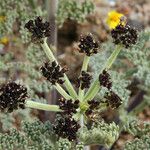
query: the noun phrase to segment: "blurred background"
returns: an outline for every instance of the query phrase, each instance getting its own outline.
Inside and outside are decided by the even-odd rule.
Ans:
[[[51,30],[51,35],[48,40],[48,44],[53,50],[62,66],[67,65],[69,69],[67,74],[74,85],[79,75],[83,58],[82,54],[79,54],[77,50],[78,40],[80,36],[91,32],[99,42],[101,46],[99,55],[93,56],[91,60],[89,71],[93,71],[94,79],[97,75],[99,70],[105,61],[108,55],[112,52],[114,47],[111,41],[110,35],[110,31],[106,23],[107,15],[109,11],[115,10],[125,15],[127,18],[130,25],[138,29],[141,34],[140,36],[141,40],[138,46],[139,51],[135,50],[121,53],[117,61],[112,68],[111,74],[114,81],[114,89],[124,101],[124,109],[117,112],[113,110],[108,110],[100,115],[108,122],[114,121],[118,123],[118,116],[125,111],[129,112],[137,106],[140,106],[136,114],[139,119],[143,121],[150,121],[150,74],[150,52],[145,50],[150,49],[150,41],[147,34],[144,34],[145,31],[150,33],[150,0],[69,0],[8,0],[10,1],[0,0],[0,73],[0,82],[1,84],[8,81],[15,80],[26,85],[30,91],[30,95],[33,99],[44,103],[57,104],[57,101],[60,96],[45,80],[40,73],[39,68],[46,59],[45,55],[40,47],[32,43],[27,32],[24,28],[24,23],[36,16],[41,16],[50,22]],[[47,120],[53,121],[55,114],[47,112],[35,110],[26,109],[9,114],[0,114],[0,122],[1,132],[7,132],[9,128],[13,126],[19,129],[22,120],[33,121],[33,118],[38,119],[44,122]],[[122,145],[129,139],[133,139],[134,137],[126,133],[121,133],[120,137],[112,147],[112,149],[117,150],[122,149]],[[99,149],[104,150],[104,147],[93,146],[91,149],[95,150]],[[99,94],[97,99],[101,99],[101,94]]]

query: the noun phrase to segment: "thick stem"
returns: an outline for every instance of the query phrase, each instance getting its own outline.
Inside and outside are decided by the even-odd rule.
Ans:
[[[77,96],[76,92],[73,87],[71,83],[65,73],[64,75],[65,83],[64,83],[66,88],[71,96],[72,97],[75,99],[77,98]],[[43,49],[50,61],[56,61],[58,63],[51,50],[47,44],[46,39],[44,39],[44,43],[42,44],[41,45]]]
[[[50,105],[37,102],[31,101],[32,100],[27,100],[25,106],[27,107],[36,109],[49,111],[60,112],[62,111],[59,107],[58,105]]]
[[[83,71],[87,71],[88,66],[90,58],[89,56],[85,56],[84,58],[82,67],[81,72]],[[80,101],[82,101],[84,96],[84,92],[85,90],[84,89],[82,90],[80,85],[78,97]]]
[[[80,124],[81,128],[84,126],[84,117],[82,113],[80,120]]]
[[[96,95],[99,91],[100,89],[100,84],[98,78],[92,85],[89,89],[84,98],[84,101],[92,100]]]
[[[46,41],[46,39],[44,39],[44,43],[42,44],[41,45],[46,55],[51,62],[53,61],[57,61],[51,50],[48,45]]]
[[[72,97],[66,93],[66,92],[60,85],[56,83],[56,85],[54,86],[57,90],[64,98],[68,100],[71,99],[72,99]]]
[[[83,64],[82,67],[81,71],[87,71],[88,66],[90,58],[89,56],[84,56]]]
[[[105,65],[104,64],[104,68],[103,67],[102,72],[104,69],[108,70],[109,70],[112,65],[116,59],[118,55],[119,54],[122,47],[121,45],[117,45],[116,48],[108,59]]]
[[[100,88],[100,86],[99,79],[96,79],[96,80],[92,85],[86,94],[84,98],[84,101],[92,100],[97,94],[99,92]],[[112,65],[113,63],[116,59],[121,49],[121,46],[120,45],[116,47],[116,48],[108,59],[106,63],[100,73],[104,70],[108,70]]]
[[[85,55],[84,57],[83,64],[81,69],[81,73],[83,71],[87,71],[88,66],[90,58],[90,57]],[[85,90],[84,89],[82,90],[80,85],[78,96],[78,99],[81,101],[83,101],[84,96],[84,92]],[[80,124],[82,128],[84,125],[84,117],[82,113],[80,120]],[[87,150],[87,148],[84,149]]]
[[[90,59],[91,58],[85,55],[84,58],[82,67],[81,72],[83,71],[87,71],[88,65]],[[82,85],[80,85],[78,97],[79,100],[82,101],[84,96],[84,88],[82,91],[81,86]],[[84,125],[84,117],[82,113],[80,120],[80,124],[82,128]]]
[[[73,87],[66,74],[64,74],[65,83],[64,81],[64,83],[66,88],[73,99],[77,99],[77,97],[78,97],[76,92]]]

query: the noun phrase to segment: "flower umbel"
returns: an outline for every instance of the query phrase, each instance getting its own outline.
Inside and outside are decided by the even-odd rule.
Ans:
[[[42,18],[40,17],[38,17],[34,20],[30,20],[25,24],[25,28],[27,28],[32,34],[31,38],[32,42],[38,42],[43,43],[43,38],[51,36],[50,35],[50,27],[49,22],[45,21],[47,22],[43,22]]]
[[[107,92],[105,96],[106,100],[106,103],[108,103],[108,107],[109,106],[114,109],[118,108],[122,103],[122,101],[119,96],[112,91],[108,92]]]
[[[116,44],[121,44],[126,48],[130,47],[135,44],[136,44],[138,36],[137,30],[136,29],[131,27],[128,25],[122,26],[124,25],[118,25],[116,28],[111,31],[111,35],[113,39],[113,42]]]
[[[104,71],[99,75],[99,79],[100,85],[104,86],[105,87],[110,90],[112,86],[112,82],[110,81],[111,79],[109,74],[106,70],[102,70]]]
[[[9,82],[9,83],[2,85],[0,89],[0,110],[2,111],[11,112],[15,109],[21,108],[24,109],[25,107],[25,101],[28,96],[27,92],[27,88],[21,85],[14,82]]]
[[[77,86],[79,89],[80,85],[82,90],[86,88],[89,88],[90,86],[92,77],[88,72],[83,71],[82,70],[81,75],[78,79],[77,82]]]
[[[43,76],[54,85],[57,83],[62,84],[64,83],[64,80],[62,79],[64,76],[64,74],[68,69],[65,67],[61,69],[61,67],[54,61],[51,63],[46,62],[40,69],[42,73]]]
[[[61,110],[63,110],[62,114],[67,115],[73,116],[72,115],[72,114],[77,112],[77,110],[75,109],[79,108],[79,100],[76,100],[74,101],[70,99],[71,100],[65,100],[64,98],[60,98],[62,99],[59,99],[59,106]]]
[[[77,139],[77,135],[76,134],[78,130],[80,127],[80,125],[72,118],[68,117],[64,117],[60,116],[61,117],[57,117],[56,121],[53,127],[53,128],[55,132],[59,137],[66,138],[70,141],[73,141]]]
[[[96,54],[98,51],[99,46],[97,41],[95,41],[92,35],[93,34],[87,34],[89,35],[82,37],[84,36],[81,36],[79,46],[78,44],[79,48],[79,52],[81,53],[85,53],[87,56],[91,56],[92,54]]]
[[[100,103],[101,102],[94,100],[90,100],[92,101],[88,101],[89,108],[87,109],[85,113],[87,117],[88,116],[91,115],[95,109],[97,109]]]
[[[120,24],[124,26],[126,24],[126,20],[124,18],[125,16],[123,14],[119,13],[116,11],[112,11],[108,13],[107,21],[106,21],[110,29],[114,29],[115,28]]]

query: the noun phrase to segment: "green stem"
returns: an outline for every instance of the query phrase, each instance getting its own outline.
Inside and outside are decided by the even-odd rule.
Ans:
[[[90,57],[85,55],[83,62],[83,63],[82,67],[81,72],[83,71],[87,71],[88,65],[90,58]],[[84,92],[85,90],[84,89],[82,90],[80,85],[79,91],[78,98],[81,102],[82,101],[84,96]]]
[[[68,100],[73,98],[65,92],[67,91],[65,91],[57,82],[55,86],[54,86],[57,90],[64,98]]]
[[[51,50],[48,45],[46,41],[46,39],[44,39],[44,43],[42,44],[41,45],[44,51],[48,58],[51,62],[54,61],[56,61],[57,63],[57,61]]]
[[[77,97],[78,97],[76,92],[73,87],[66,74],[64,74],[64,78],[65,82],[64,83],[66,88],[73,99],[77,99]]]
[[[83,64],[81,69],[81,73],[83,71],[87,71],[88,66],[90,58],[90,57],[85,55],[84,57]],[[81,86],[80,84],[80,86],[78,95],[78,99],[81,101],[83,101],[84,95],[84,90],[85,92],[84,88],[82,91]],[[84,125],[84,118],[83,114],[81,114],[80,123],[81,127],[85,126]]]
[[[27,100],[25,106],[27,107],[36,109],[49,111],[60,112],[62,111],[59,107],[58,105],[53,105],[45,104],[37,102],[31,101],[32,100]]]
[[[92,85],[89,89],[84,98],[84,101],[92,100],[96,95],[99,91],[100,89],[100,84],[98,78]]]
[[[119,54],[122,47],[121,45],[117,45],[116,48],[108,59],[105,65],[104,64],[104,69],[103,67],[102,72],[105,68],[106,70],[110,69],[110,68],[116,59],[118,55]]]
[[[64,75],[65,83],[64,83],[66,88],[71,96],[72,97],[75,99],[77,98],[77,94],[73,87],[71,83],[65,73]],[[56,61],[58,63],[51,50],[48,45],[46,41],[46,39],[44,39],[44,43],[42,44],[41,45],[48,58],[51,62],[54,61]]]
[[[90,58],[89,56],[84,56],[83,64],[82,67],[81,71],[87,71],[88,65]]]
[[[96,80],[89,89],[84,98],[84,101],[92,100],[97,94],[99,92],[100,88],[100,86],[99,79],[96,79]],[[120,45],[116,47],[116,48],[108,59],[106,63],[100,73],[104,70],[108,70],[112,65],[116,59],[121,49],[121,46]]]

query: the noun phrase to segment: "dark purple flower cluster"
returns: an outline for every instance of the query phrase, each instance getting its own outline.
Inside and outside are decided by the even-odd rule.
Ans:
[[[122,103],[122,101],[120,97],[112,91],[110,91],[106,93],[104,98],[106,99],[106,103],[109,104],[107,105],[114,109],[118,108]]]
[[[70,141],[76,140],[77,136],[77,132],[80,127],[80,126],[77,121],[75,121],[72,117],[73,114],[77,112],[77,108],[79,108],[79,100],[76,100],[74,101],[70,99],[71,100],[67,100],[62,98],[59,101],[59,106],[61,110],[62,108],[63,112],[59,113],[59,117],[56,117],[56,120],[53,126],[55,132],[59,137],[66,138]]]
[[[73,118],[65,117],[61,117],[63,116],[57,118],[53,127],[53,128],[55,132],[59,137],[66,138],[70,141],[73,141],[77,139],[77,138],[76,134],[78,130],[80,127],[80,126]]]
[[[61,84],[65,83],[64,82],[64,80],[62,79],[64,76],[64,74],[68,69],[65,67],[61,69],[60,65],[59,65],[54,61],[51,63],[46,62],[40,69],[42,73],[42,74],[47,80],[51,82],[51,84],[55,85],[56,83]]]
[[[47,22],[43,22],[42,18],[40,17],[38,17],[34,20],[30,20],[25,24],[25,28],[27,28],[32,34],[31,38],[32,42],[38,42],[43,43],[43,38],[51,36],[50,35],[50,26],[49,22],[45,21]]]
[[[88,104],[89,106],[85,113],[87,117],[88,116],[91,115],[95,109],[97,109],[100,103],[101,102],[94,100],[90,100],[92,101],[88,101]]]
[[[76,85],[79,89],[80,85],[82,90],[86,88],[89,88],[90,87],[92,76],[87,72],[83,71],[82,70],[81,75],[77,80],[77,84]]]
[[[76,140],[77,136],[77,132],[80,127],[80,126],[77,121],[75,121],[72,117],[73,114],[77,112],[77,110],[79,107],[79,100],[76,100],[74,101],[70,99],[71,100],[66,100],[62,98],[59,101],[59,106],[61,110],[62,110],[64,111],[60,113],[59,117],[57,117],[55,123],[54,122],[53,128],[55,132],[59,137],[66,138],[71,141]]]
[[[111,106],[111,108],[115,109],[119,107],[122,103],[122,101],[118,95],[114,93],[111,89],[112,87],[112,83],[111,78],[109,74],[106,70],[102,70],[104,71],[99,75],[99,79],[100,85],[104,86],[105,87],[109,90],[105,95],[104,98],[106,99],[105,103],[106,102],[108,106]]]
[[[138,36],[138,34],[137,30],[133,28],[128,25],[122,26],[124,25],[118,25],[116,28],[111,31],[111,35],[113,39],[113,42],[116,44],[121,44],[126,48],[127,48],[135,44],[136,44]]]
[[[63,112],[62,111],[63,115],[73,116],[72,115],[72,114],[77,112],[77,110],[75,109],[79,108],[79,100],[72,101],[74,100],[70,99],[71,100],[65,100],[64,98],[60,98],[62,99],[59,99],[59,106],[61,110],[62,108]]]
[[[88,34],[88,35],[84,37],[82,35],[79,41],[80,42],[78,46],[79,46],[79,51],[80,53],[84,53],[88,56],[92,56],[90,55],[95,54],[98,52],[99,45],[98,42],[95,41],[92,35],[93,34]]]
[[[21,108],[24,109],[25,107],[25,101],[28,96],[27,92],[27,88],[21,85],[14,82],[9,82],[9,83],[2,85],[0,89],[0,110],[2,111],[11,112],[15,109]]]
[[[111,79],[109,74],[106,70],[102,70],[104,71],[99,75],[99,79],[100,85],[101,85],[105,87],[109,90],[111,89],[112,85]]]

